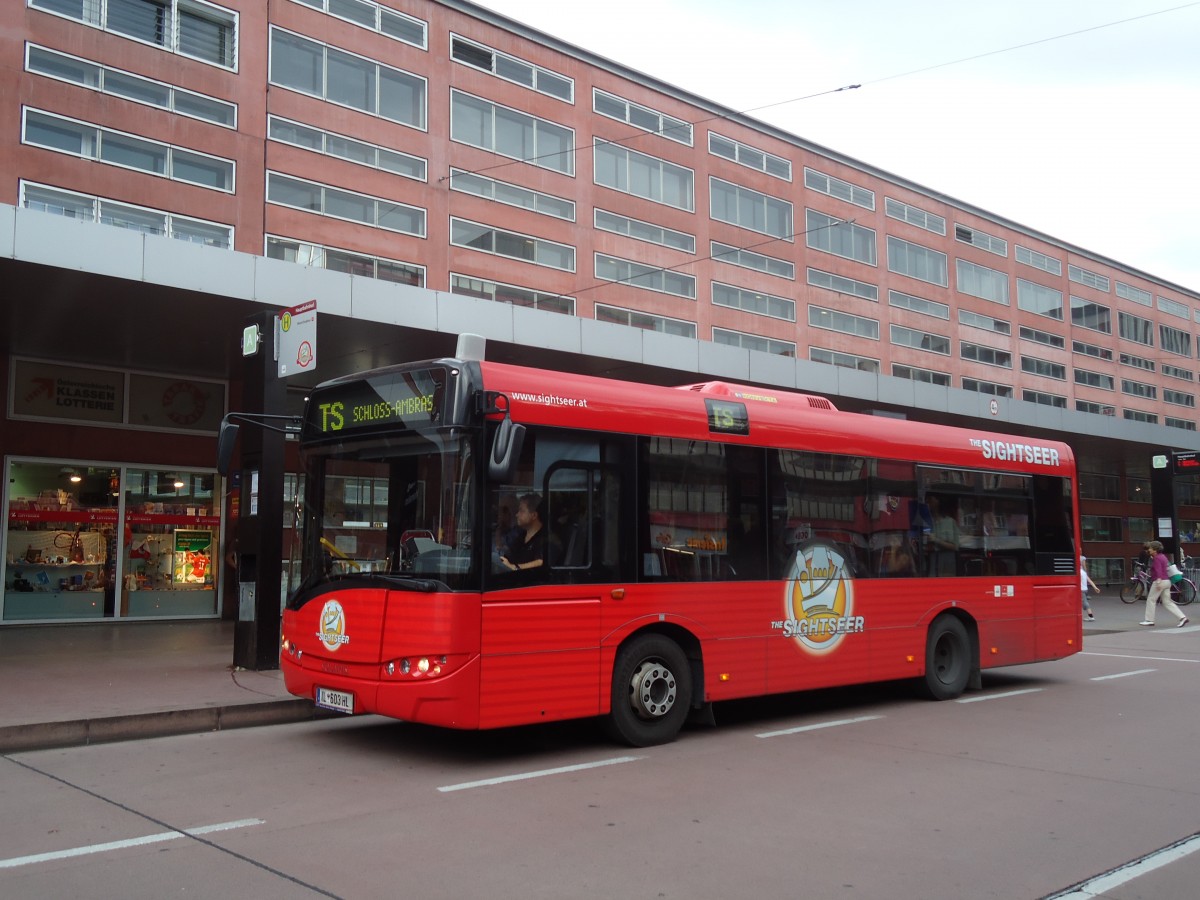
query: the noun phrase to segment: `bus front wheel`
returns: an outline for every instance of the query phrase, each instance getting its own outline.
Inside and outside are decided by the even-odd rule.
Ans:
[[[633,638],[618,651],[613,671],[611,709],[606,725],[609,733],[614,739],[639,747],[661,744],[674,740],[688,715],[692,694],[691,670],[686,656],[679,645],[669,638],[658,634],[645,634]]]
[[[972,670],[971,643],[966,627],[959,619],[951,615],[942,615],[935,620],[930,627],[927,638],[925,674],[922,686],[925,694],[935,700],[953,699],[960,696],[967,687]]]

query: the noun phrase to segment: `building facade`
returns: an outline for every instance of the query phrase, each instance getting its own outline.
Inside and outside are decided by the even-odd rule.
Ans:
[[[0,9],[0,194],[5,284],[5,472],[5,590],[0,622],[218,616],[232,608],[221,592],[233,492],[212,470],[216,423],[240,401],[242,371],[235,344],[246,316],[316,298],[322,315],[321,376],[449,351],[455,330],[481,331],[512,359],[671,383],[709,376],[793,387],[834,397],[840,407],[1058,437],[1073,443],[1080,459],[1084,546],[1097,581],[1119,582],[1141,542],[1156,534],[1149,504],[1150,456],[1163,448],[1200,449],[1195,410],[1200,294],[813,144],[465,2],[409,0],[19,0]],[[1182,483],[1182,539],[1200,532],[1200,487]]]

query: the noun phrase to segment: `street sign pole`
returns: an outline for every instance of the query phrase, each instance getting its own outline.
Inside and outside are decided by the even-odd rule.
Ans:
[[[239,602],[235,628],[234,667],[252,670],[278,669],[279,665],[284,505],[283,501],[285,436],[282,432],[258,427],[248,427],[241,429],[241,492],[237,523]],[[269,311],[248,318],[246,335],[255,327],[262,340],[257,353],[243,357],[243,406],[247,412],[282,416],[286,411],[286,383],[277,375],[275,354],[276,313]]]

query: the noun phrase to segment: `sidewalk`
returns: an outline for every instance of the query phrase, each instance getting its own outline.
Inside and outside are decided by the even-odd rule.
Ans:
[[[0,753],[68,746],[306,720],[318,715],[312,703],[286,693],[280,671],[233,671],[234,622],[228,621],[179,621],[111,624],[19,626],[0,628]]]
[[[233,671],[234,623],[225,621],[190,621],[81,625],[0,627],[0,753],[4,753],[301,721],[324,715],[309,702],[286,693],[280,671]],[[1091,598],[1097,621],[1083,623],[1086,636],[1139,630],[1145,604],[1123,604],[1119,598],[1120,585],[1110,585]],[[1173,627],[1174,619],[1159,610],[1158,629]],[[1200,625],[1200,603],[1195,618]]]

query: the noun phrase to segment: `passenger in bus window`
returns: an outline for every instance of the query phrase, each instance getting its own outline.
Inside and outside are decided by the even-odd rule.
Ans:
[[[933,529],[929,537],[930,557],[929,575],[954,576],[957,572],[957,556],[960,542],[958,525],[953,505],[949,498],[933,494],[927,496],[927,501],[933,522]]]
[[[905,544],[902,533],[893,533],[888,538],[888,542],[881,551],[879,566],[879,575],[886,577],[903,577],[915,574],[915,568],[912,556]]]
[[[542,502],[541,496],[535,493],[528,493],[519,498],[516,515],[516,521],[520,532],[518,537],[501,558],[501,563],[510,571],[521,571],[541,568],[548,565],[548,556],[552,551],[548,533],[541,520],[540,513]]]

